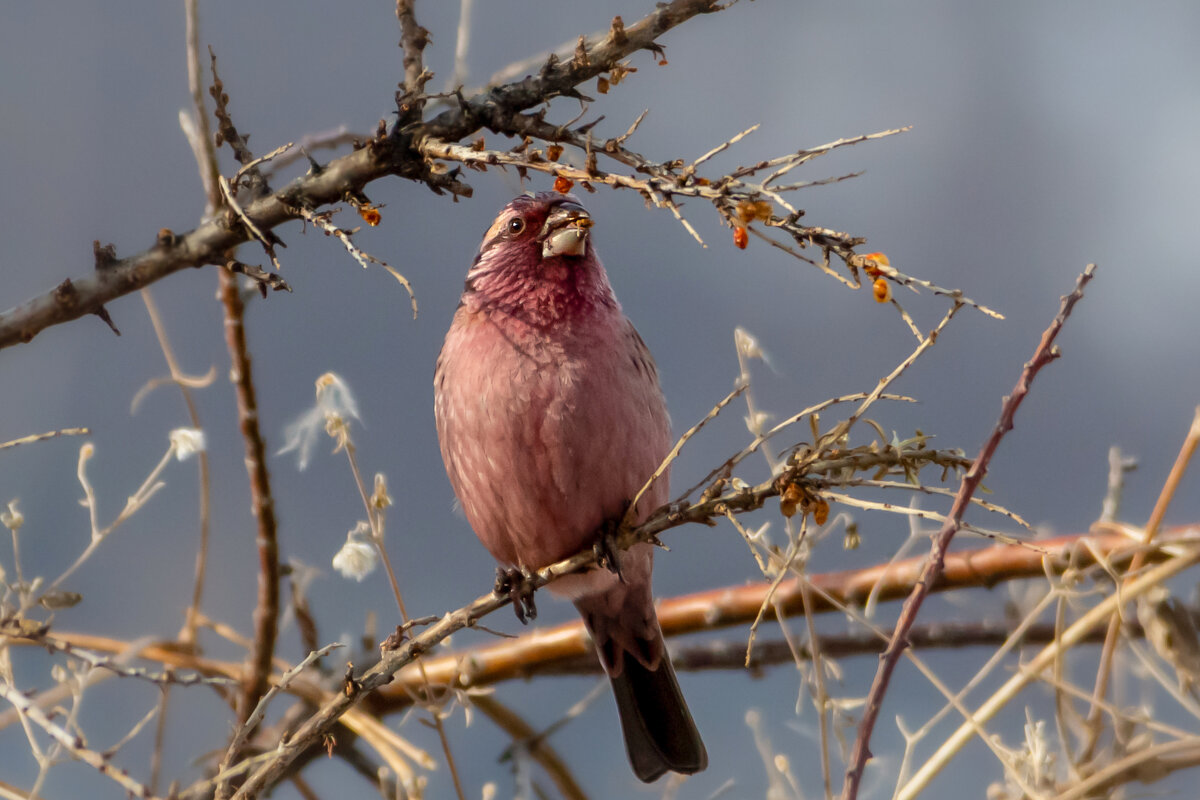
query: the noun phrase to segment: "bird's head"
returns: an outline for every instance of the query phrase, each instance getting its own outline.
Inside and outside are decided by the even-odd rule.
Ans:
[[[536,307],[539,315],[554,318],[570,310],[599,305],[610,308],[616,307],[616,302],[591,240],[592,218],[573,195],[546,193],[520,195],[504,207],[485,234],[477,257],[467,277],[465,300],[475,295],[476,301],[511,311],[517,304],[530,312]]]
[[[586,255],[589,247],[589,230],[593,223],[589,214],[573,196],[555,193],[542,193],[535,195],[520,195],[503,209],[484,236],[480,251],[481,258],[494,248],[503,248],[506,254],[515,254],[542,259],[561,257],[578,258]]]

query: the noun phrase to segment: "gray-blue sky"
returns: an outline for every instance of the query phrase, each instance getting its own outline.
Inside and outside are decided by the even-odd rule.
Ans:
[[[693,157],[756,121],[763,126],[719,163],[744,163],[847,136],[911,124],[912,132],[826,156],[799,173],[804,180],[866,169],[863,178],[801,194],[808,221],[861,235],[905,271],[962,290],[1009,315],[1003,323],[966,312],[899,387],[922,403],[875,414],[887,430],[936,432],[938,445],[976,450],[1046,322],[1086,261],[1098,261],[1101,272],[1060,342],[1065,356],[1042,374],[987,479],[996,500],[1057,531],[1084,530],[1098,513],[1112,443],[1142,460],[1126,491],[1126,517],[1145,520],[1200,395],[1200,348],[1195,347],[1197,131],[1200,113],[1200,8],[1191,3],[928,3],[743,3],[718,16],[697,19],[665,37],[669,67],[637,55],[637,73],[593,106],[606,136],[621,132],[644,107],[652,111],[630,146],[652,158]],[[389,536],[411,611],[440,614],[488,588],[493,565],[453,507],[433,434],[430,381],[434,359],[481,232],[520,185],[493,172],[467,174],[476,198],[458,203],[397,179],[368,187],[371,198],[386,205],[382,227],[361,233],[359,244],[402,270],[416,288],[422,315],[411,321],[406,294],[383,270],[361,271],[332,240],[285,225],[284,276],[297,291],[252,304],[248,322],[268,444],[279,446],[284,425],[311,402],[313,379],[335,369],[355,387],[366,426],[357,439],[364,468],[387,473],[396,499]],[[176,119],[188,104],[180,3],[14,4],[0,29],[0,306],[9,307],[91,267],[91,240],[115,243],[121,255],[149,246],[159,228],[190,229],[204,208],[195,166]],[[738,252],[705,206],[684,208],[710,246],[701,250],[667,212],[646,210],[634,194],[605,191],[583,198],[597,219],[596,240],[619,296],[657,357],[677,429],[686,428],[728,390],[737,370],[731,332],[740,324],[758,336],[776,368],[755,372],[760,403],[781,414],[835,394],[867,388],[911,349],[912,339],[888,310],[758,243]],[[366,132],[389,113],[401,68],[393,6],[387,2],[203,4],[201,41],[215,47],[235,118],[257,152],[341,125]],[[98,452],[91,466],[104,517],[111,517],[165,448],[167,431],[186,420],[178,397],[160,388],[132,418],[127,405],[139,385],[166,372],[140,301],[130,296],[109,306],[123,337],[116,338],[94,317],[56,328],[0,356],[0,440],[63,426],[90,425]],[[154,288],[185,370],[220,376],[199,398],[214,465],[214,537],[207,613],[247,631],[253,600],[253,534],[211,269],[177,274]],[[171,467],[165,488],[73,581],[86,603],[58,617],[60,627],[126,637],[173,635],[188,601],[196,530],[194,468]],[[736,796],[761,796],[766,780],[742,719],[746,707],[763,706],[775,747],[793,757],[810,797],[819,792],[811,709],[793,719],[797,674],[781,667],[762,680],[711,674],[681,677],[710,745],[711,767],[680,795],[701,798],[732,777]],[[326,569],[311,591],[325,639],[360,630],[365,609],[376,609],[385,630],[395,616],[381,578],[351,586],[332,575],[327,562],[361,512],[343,461],[323,455],[302,475],[284,458],[272,459],[284,554]],[[77,442],[57,440],[0,456],[0,501],[19,496],[28,521],[21,544],[27,574],[56,574],[85,542],[86,523],[74,477]],[[614,12],[636,20],[650,3],[477,2],[469,84],[520,58],[606,26]],[[755,567],[730,529],[674,531],[657,563],[660,596],[753,579]],[[597,797],[637,792],[624,763],[615,717],[606,697],[556,740]],[[199,775],[187,760],[224,739],[227,724],[204,689],[186,690],[172,712],[167,772],[186,781]],[[500,737],[482,721],[464,731],[457,716],[450,730],[473,797],[486,777],[504,779]],[[859,514],[865,548],[846,554],[834,541],[815,555],[814,570],[868,563],[893,550],[905,533],[895,518]],[[547,724],[592,685],[580,679],[499,688],[536,725]],[[916,721],[934,699],[921,678],[903,671],[873,748],[889,770],[899,758],[892,714]],[[739,411],[687,449],[675,473],[680,487],[744,442]],[[89,696],[84,728],[134,720],[154,699],[146,686]],[[435,43],[427,53],[437,86],[451,70],[457,3],[418,4]],[[35,771],[15,727],[0,732],[0,777],[26,786]],[[929,796],[956,798],[989,758],[978,745]],[[108,785],[77,765],[52,773],[47,798]],[[846,663],[845,695],[863,695],[875,660]],[[368,796],[345,771],[323,766],[315,780]],[[939,661],[952,683],[979,664],[978,653]],[[926,328],[942,313],[932,297],[904,297]],[[1170,519],[1196,520],[1200,499],[1183,491]],[[32,683],[46,659],[23,656],[17,677]],[[569,605],[543,601],[544,622],[569,619]],[[450,791],[443,769],[432,777],[433,797]],[[280,650],[290,660],[301,656],[292,630]],[[1001,590],[977,598],[1003,611]],[[559,101],[555,118],[574,116],[574,103]],[[404,730],[434,747],[418,725]]]

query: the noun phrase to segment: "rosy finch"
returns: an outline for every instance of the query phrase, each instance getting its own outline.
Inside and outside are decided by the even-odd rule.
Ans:
[[[504,567],[533,571],[597,543],[600,532],[620,518],[671,447],[669,419],[652,356],[617,301],[590,238],[591,218],[575,199],[556,193],[519,196],[504,208],[485,235],[436,366],[434,413],[445,467],[467,519],[483,544]],[[690,774],[706,768],[707,754],[672,670],[651,598],[652,545],[641,543],[618,555],[618,570],[597,569],[557,579],[549,588],[573,600],[591,634],[614,691],[630,762],[637,777],[648,783],[669,770]],[[635,513],[638,522],[669,499],[665,474],[641,498]]]

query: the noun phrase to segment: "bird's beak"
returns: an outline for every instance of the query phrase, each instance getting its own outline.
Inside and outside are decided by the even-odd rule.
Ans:
[[[542,257],[561,256],[583,256],[586,250],[589,229],[593,224],[593,220],[582,207],[573,203],[562,203],[550,213],[538,237],[543,243]]]

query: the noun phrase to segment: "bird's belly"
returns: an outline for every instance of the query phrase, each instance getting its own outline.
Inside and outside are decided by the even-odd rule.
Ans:
[[[656,386],[628,385],[630,374],[621,371],[623,358],[595,346],[573,350],[558,343],[542,343],[536,348],[493,350],[486,375],[475,381],[446,381],[450,386],[465,387],[439,409],[443,431],[443,451],[450,477],[469,522],[485,546],[501,563],[533,569],[545,566],[588,546],[603,522],[619,517],[658,464],[669,446],[665,411],[650,401],[661,397]],[[644,505],[653,509],[665,491],[654,492]]]

